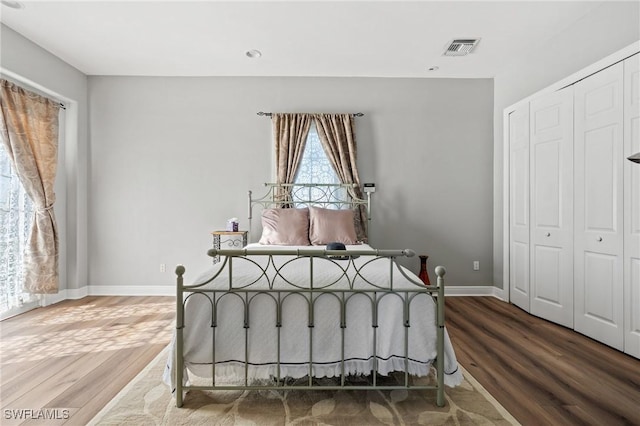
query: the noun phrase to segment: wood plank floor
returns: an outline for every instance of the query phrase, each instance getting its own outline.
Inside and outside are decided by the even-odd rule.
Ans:
[[[459,361],[518,421],[525,425],[640,425],[640,361],[573,331],[530,315],[516,307],[491,297],[449,297],[446,301],[446,324]]]
[[[82,299],[65,301],[45,308],[40,308],[7,320],[0,322],[0,422],[3,426],[18,424],[33,425],[37,424],[82,426],[86,424],[171,341],[175,312],[174,297],[87,297]],[[19,413],[5,410],[38,410],[48,408],[48,413],[59,418],[45,421],[19,421],[13,418]],[[31,414],[22,412],[22,416]]]
[[[84,425],[168,344],[172,335],[175,307],[172,297],[89,297],[35,310],[0,323],[0,424]],[[529,315],[514,306],[489,297],[448,297],[447,302],[447,327],[460,362],[492,395],[524,425],[624,425],[640,425],[640,361],[607,347],[577,333]],[[6,418],[5,410],[55,408],[69,410],[69,419],[19,422]]]

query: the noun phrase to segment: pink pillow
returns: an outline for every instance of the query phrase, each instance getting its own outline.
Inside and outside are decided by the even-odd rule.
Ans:
[[[276,208],[272,209],[265,209],[262,213],[262,224],[263,230],[259,243],[266,245],[310,245],[308,232],[309,230],[309,209],[281,208]]]
[[[344,244],[357,244],[357,238],[354,223],[354,214],[353,210],[337,210],[314,207],[310,207],[310,219],[309,238],[312,245],[324,245],[333,242],[340,242]]]

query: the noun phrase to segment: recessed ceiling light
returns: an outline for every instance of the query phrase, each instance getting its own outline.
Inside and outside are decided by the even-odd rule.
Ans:
[[[22,9],[25,7],[24,4],[20,3],[21,2],[6,0],[2,0],[1,3],[1,4],[10,8],[17,9]]]
[[[429,69],[427,70],[431,72],[439,70],[439,67],[437,66],[432,66],[428,68]]]
[[[254,59],[260,58],[262,55],[262,54],[259,50],[253,49],[251,50],[250,50],[245,53],[247,57]]]

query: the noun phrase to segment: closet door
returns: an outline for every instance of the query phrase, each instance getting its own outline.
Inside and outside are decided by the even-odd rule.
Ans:
[[[509,115],[510,182],[509,194],[510,198],[510,257],[509,261],[510,285],[510,301],[517,306],[528,312],[530,308],[529,299],[529,216],[529,185],[529,104],[523,105]]]
[[[624,351],[633,356],[640,358],[640,165],[623,159],[624,179],[624,299],[625,324]],[[637,54],[624,61],[624,159],[640,151],[640,55]]]
[[[530,217],[531,223],[530,242],[530,283],[531,287],[530,302],[530,313],[568,327],[573,327],[573,254],[572,250],[573,212],[573,87],[568,88],[540,97],[530,103],[530,181],[531,200]]]
[[[623,80],[623,63],[618,63],[575,84],[575,261],[575,330],[618,349],[623,350],[623,174],[623,134],[622,130],[623,112],[622,86]]]

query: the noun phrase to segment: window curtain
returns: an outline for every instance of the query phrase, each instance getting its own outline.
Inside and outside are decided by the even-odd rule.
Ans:
[[[11,162],[27,194],[34,204],[34,215],[30,234],[24,256],[25,290],[33,294],[49,294],[58,292],[58,234],[53,207],[55,200],[54,187],[57,165],[59,103],[24,89],[6,80],[0,80],[0,135]]]
[[[272,120],[273,138],[275,142],[276,170],[276,178],[278,184],[293,184],[303,155],[305,146],[311,123],[311,118],[308,114],[286,113],[273,113]],[[281,190],[275,194],[276,200],[281,202],[284,208],[290,206],[292,199],[290,190]]]
[[[316,122],[317,132],[326,154],[329,159],[342,183],[352,183],[357,184],[353,189],[355,197],[362,199],[363,195],[360,186],[360,180],[356,164],[357,154],[353,117],[352,114],[314,114],[313,118]],[[365,207],[360,205],[355,219],[356,223],[356,233],[360,241],[367,241],[367,215]]]

